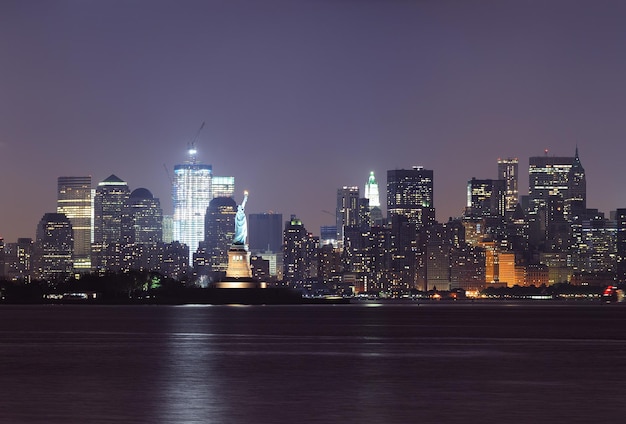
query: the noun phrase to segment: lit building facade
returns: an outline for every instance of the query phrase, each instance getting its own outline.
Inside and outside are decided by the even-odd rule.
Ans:
[[[150,191],[144,188],[139,188],[132,191],[124,207],[122,217],[122,251],[123,261],[122,269],[127,270],[151,270],[154,266],[154,260],[156,245],[162,242],[162,226],[163,216],[159,199],[154,197]]]
[[[72,225],[73,235],[73,263],[74,269],[78,272],[88,272],[91,268],[91,249],[92,217],[91,176],[80,176],[76,177],[59,177],[57,188],[57,212],[65,215],[70,221]]]
[[[37,227],[35,244],[34,248],[35,252],[35,278],[47,281],[61,282],[67,280],[72,274],[73,265],[72,260],[73,247],[72,228],[70,220],[63,214],[57,213],[45,213]]]
[[[174,210],[173,219],[173,239],[187,246],[192,254],[196,251],[200,242],[204,239],[205,214],[212,197],[212,169],[211,165],[198,164],[194,162],[174,166],[174,172],[173,193],[172,197]],[[190,261],[193,255],[189,254]]]
[[[545,210],[550,196],[557,196],[566,200],[569,187],[569,173],[575,159],[574,157],[559,157],[547,156],[529,157],[529,200],[528,213],[537,215],[541,210]]]
[[[345,242],[345,231],[346,227],[355,227],[359,226],[360,211],[359,210],[359,189],[355,186],[345,186],[337,190],[336,222],[337,230],[337,240],[340,247],[343,247]]]
[[[505,180],[505,194],[506,202],[505,207],[506,211],[513,211],[518,203],[518,198],[519,194],[518,189],[518,172],[519,164],[517,158],[509,158],[505,159],[498,159],[498,180]]]
[[[472,178],[467,184],[467,194],[466,215],[476,217],[489,216],[494,217],[499,216],[504,217],[506,208],[506,195],[505,180],[480,179]]]
[[[369,205],[370,209],[376,207],[380,208],[381,204],[380,205],[379,187],[374,175],[374,171],[371,171],[367,183],[365,184],[364,197],[369,200]]]
[[[232,197],[217,197],[211,200],[206,212],[205,221],[205,228],[204,247],[206,250],[206,258],[208,267],[211,272],[226,272],[228,265],[228,252],[233,242],[235,231],[235,217],[237,210],[237,205],[235,201]]]
[[[435,219],[433,179],[434,175],[432,170],[427,170],[419,166],[414,166],[411,170],[391,170],[387,171],[387,210],[389,219],[392,220],[396,216],[401,216],[406,217],[409,223],[415,224],[419,227],[431,224]]]
[[[99,183],[94,198],[94,242],[92,248],[93,267],[101,271],[119,271],[121,267],[122,227],[122,218],[130,193],[127,183],[115,175],[111,176]]]

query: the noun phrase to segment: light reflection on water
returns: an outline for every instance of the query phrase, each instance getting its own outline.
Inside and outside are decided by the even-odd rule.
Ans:
[[[601,330],[609,323],[620,328],[626,321],[623,312],[606,316],[605,310],[576,312],[516,308],[476,311],[450,308],[286,307],[4,307],[0,308],[0,397],[0,423],[69,423],[73,422],[176,423],[317,423],[341,422],[352,423],[457,422],[470,420],[484,422],[564,422],[588,422],[590,417],[613,423],[619,411],[605,405],[619,402],[626,390],[624,381],[626,342],[619,332]]]

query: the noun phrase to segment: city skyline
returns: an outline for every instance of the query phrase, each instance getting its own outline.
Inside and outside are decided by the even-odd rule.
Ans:
[[[577,146],[587,174],[588,205],[605,213],[626,206],[626,191],[620,174],[626,131],[623,121],[626,60],[624,53],[626,5],[619,2],[564,1],[544,2],[295,2],[279,1],[190,2],[182,6],[172,2],[4,2],[0,5],[0,34],[6,42],[0,46],[0,57],[6,65],[0,76],[0,163],[4,177],[0,181],[0,237],[11,243],[19,237],[33,237],[41,216],[56,209],[56,183],[58,177],[91,175],[94,185],[114,173],[133,189],[144,187],[161,200],[164,213],[172,215],[171,185],[167,173],[186,159],[186,147],[202,121],[207,123],[197,139],[198,161],[212,166],[215,174],[235,176],[235,196],[249,189],[251,196],[248,213],[274,212],[299,217],[308,230],[318,234],[320,226],[333,224],[335,219],[321,211],[334,211],[338,187],[363,186],[372,170],[380,184],[382,209],[385,213],[386,171],[421,166],[434,171],[436,220],[461,215],[465,202],[467,180],[497,178],[497,158],[519,158],[519,195],[528,193],[528,157],[544,155],[572,156]]]

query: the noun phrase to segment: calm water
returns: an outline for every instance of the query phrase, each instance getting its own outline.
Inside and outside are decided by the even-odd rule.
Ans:
[[[376,308],[360,305],[324,306],[13,306],[1,305],[0,310],[0,423],[499,423],[620,423],[626,421],[626,305],[578,306],[385,305]]]

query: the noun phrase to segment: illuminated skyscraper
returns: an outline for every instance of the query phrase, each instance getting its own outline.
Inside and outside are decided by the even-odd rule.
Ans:
[[[498,159],[498,180],[505,180],[506,200],[506,211],[513,211],[518,202],[518,158],[509,158],[507,159]]]
[[[91,175],[82,177],[58,177],[57,204],[57,213],[62,213],[70,220],[73,232],[73,266],[78,271],[89,271],[91,267],[91,243],[92,221],[91,177]]]
[[[225,177],[221,176],[213,176],[211,181],[212,191],[212,198],[223,197],[233,197],[234,193],[234,177],[230,176]]]
[[[163,230],[162,226],[163,220],[163,215],[159,199],[154,197],[150,191],[144,188],[139,188],[132,191],[125,206],[122,225],[124,244],[134,244],[155,245],[162,242],[162,236]]]
[[[380,202],[379,189],[378,184],[374,176],[373,170],[370,174],[368,181],[365,185],[365,191],[364,197],[369,200],[369,205],[370,217],[371,225],[383,225],[383,217],[382,212],[380,206]]]
[[[423,226],[433,223],[435,219],[435,212],[433,198],[433,170],[427,170],[420,166],[415,166],[409,170],[391,170],[387,171],[387,210],[390,221],[396,216],[402,216],[408,219],[408,222]]]
[[[125,206],[129,197],[130,193],[127,183],[115,175],[111,176],[99,183],[94,198],[94,242],[92,252],[93,266],[102,271],[118,271],[121,265],[122,227],[122,218]]]
[[[580,161],[578,153],[578,148],[576,148],[574,160],[568,174],[568,187],[564,205],[566,218],[571,221],[578,218],[582,218],[586,211],[586,180],[585,171]]]
[[[568,179],[569,172],[574,162],[575,157],[561,157],[547,156],[547,151],[545,156],[533,157],[529,157],[529,214],[538,214],[541,210],[545,210],[548,204],[548,197],[555,196],[565,200],[569,186]]]
[[[379,189],[378,184],[374,176],[373,170],[370,174],[368,181],[365,185],[364,197],[369,200],[369,204],[370,210],[375,207],[380,207],[379,193]]]
[[[217,197],[211,200],[206,212],[205,221],[205,231],[204,244],[207,256],[206,259],[210,272],[226,272],[228,265],[228,252],[233,242],[235,231],[235,217],[237,210],[237,205],[235,201],[232,197]]]
[[[359,191],[358,187],[351,187],[345,186],[337,190],[336,227],[337,225],[337,240],[340,247],[343,247],[345,240],[345,227],[357,227],[359,224]]]
[[[491,217],[504,216],[505,212],[506,193],[505,186],[505,180],[478,179],[472,178],[467,184],[467,194],[466,215],[474,217]]]
[[[200,242],[204,239],[205,231],[205,213],[213,196],[212,187],[212,166],[197,163],[195,149],[189,149],[189,159],[185,164],[175,165],[174,170],[174,176],[172,197],[174,210],[173,219],[173,239],[186,245],[189,249],[189,264],[192,265],[193,254],[197,249]]]
[[[73,246],[72,233],[72,229],[70,221],[64,214],[56,213],[46,213],[39,222],[36,232],[35,251],[35,278],[47,281],[52,281],[59,282],[64,281],[71,276],[72,268],[72,250]]]

